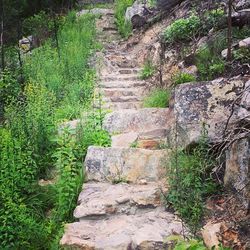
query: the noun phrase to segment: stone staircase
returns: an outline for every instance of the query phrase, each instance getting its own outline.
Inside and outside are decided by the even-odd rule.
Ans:
[[[120,49],[118,42],[118,33],[114,26],[114,18],[112,10],[108,10],[96,24],[100,32],[99,38],[105,45],[105,51],[102,56],[103,63],[100,73],[100,83],[95,90],[103,96],[101,102],[94,103],[96,108],[108,109],[114,112],[107,114],[104,120],[104,128],[112,135],[112,146],[108,148],[93,146],[89,147],[85,161],[85,168],[88,182],[83,185],[83,189],[79,197],[77,206],[74,212],[74,216],[77,222],[66,225],[65,232],[61,241],[62,246],[73,249],[128,250],[153,250],[168,249],[169,243],[167,237],[173,234],[181,234],[183,229],[180,220],[173,214],[166,211],[163,202],[163,196],[166,191],[164,165],[168,159],[169,151],[160,149],[160,143],[165,140],[167,127],[169,123],[169,109],[142,108],[142,100],[146,93],[148,88],[147,82],[143,81],[138,77],[139,69],[134,58]]]

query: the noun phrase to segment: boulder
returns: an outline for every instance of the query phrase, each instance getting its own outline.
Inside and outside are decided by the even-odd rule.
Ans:
[[[250,37],[247,38],[239,42],[239,47],[242,48],[250,48]]]
[[[169,130],[168,135],[168,140],[170,145],[174,145],[175,137],[175,129],[177,129],[178,144],[184,147],[198,142],[204,125],[208,128],[208,140],[213,143],[222,141],[228,119],[232,111],[232,105],[237,96],[243,89],[247,79],[243,77],[234,77],[236,78],[226,79],[222,78],[207,82],[189,83],[180,85],[176,88],[174,97],[175,101],[175,105],[171,109],[174,114],[176,122]],[[237,118],[237,114],[233,112],[229,125],[233,123]],[[245,110],[249,115],[249,110]]]
[[[126,12],[125,17],[127,21],[132,23],[133,28],[137,28],[141,27],[146,24],[147,20],[147,18],[150,14],[151,13],[149,9],[148,10],[147,2],[146,4],[142,3],[138,0],[134,2],[134,3],[132,6],[127,8]]]
[[[236,5],[236,9],[239,10],[243,9],[250,8],[250,4],[249,0],[240,0],[238,1],[237,1]]]

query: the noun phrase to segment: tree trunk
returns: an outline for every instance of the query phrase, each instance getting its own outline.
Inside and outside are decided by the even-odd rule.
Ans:
[[[0,0],[0,4],[1,20],[1,27],[0,38],[1,54],[1,61],[2,71],[3,71],[5,67],[5,63],[4,48],[4,9],[3,0]]]
[[[228,47],[227,60],[230,61],[232,60],[232,8],[233,0],[228,0],[228,32],[227,37],[228,43]]]

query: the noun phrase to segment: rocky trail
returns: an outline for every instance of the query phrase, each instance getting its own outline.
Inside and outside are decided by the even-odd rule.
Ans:
[[[97,56],[101,57],[101,66],[99,71],[100,81],[95,91],[102,96],[102,100],[95,103],[96,108],[112,110],[104,119],[104,128],[112,135],[112,146],[108,148],[93,146],[89,148],[85,161],[85,165],[88,182],[83,185],[83,189],[79,197],[77,206],[74,212],[74,216],[77,222],[66,225],[65,232],[61,241],[62,246],[77,249],[103,249],[107,250],[132,249],[142,250],[151,249],[165,249],[168,245],[167,239],[169,235],[182,233],[182,222],[173,214],[166,211],[163,202],[163,195],[166,188],[164,179],[165,175],[164,163],[168,158],[168,150],[159,150],[159,146],[166,137],[166,127],[168,123],[169,109],[147,108],[142,108],[142,98],[146,94],[148,83],[139,78],[139,69],[133,53],[128,53],[124,50],[114,23],[114,14],[112,10],[103,10],[102,17],[96,22],[99,32],[98,37],[104,44],[105,48],[104,52],[100,52]]]

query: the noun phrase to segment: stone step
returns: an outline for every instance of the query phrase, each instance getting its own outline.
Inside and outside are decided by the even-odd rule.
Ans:
[[[112,102],[122,102],[120,103],[125,102],[138,102],[142,101],[142,97],[138,96],[130,95],[132,96],[119,96],[109,97],[108,99]]]
[[[160,207],[156,209],[142,214],[130,215],[119,215],[99,220],[86,220],[69,224],[65,226],[65,234],[59,243],[64,247],[76,249],[120,250],[151,250],[170,249],[171,244],[167,241],[168,236],[175,234],[182,234],[183,229],[182,224],[174,214],[164,211],[164,208]]]
[[[143,81],[110,81],[108,82],[102,82],[98,85],[101,87],[106,88],[126,88],[126,89],[130,88],[141,87],[145,87],[146,85],[147,84]]]
[[[162,204],[161,199],[162,193],[165,193],[165,188],[156,183],[149,183],[142,185],[132,185],[125,183],[112,184],[108,183],[87,183],[83,185],[83,190],[80,194],[78,201],[78,205],[74,212],[74,217],[81,220],[92,219],[98,219],[119,214],[137,214],[144,211],[146,209],[152,209],[157,207]]]
[[[148,182],[158,181],[165,177],[165,171],[164,162],[168,160],[169,151],[165,150],[149,150],[134,148],[114,148],[116,147],[108,148],[92,146],[88,148],[87,155],[85,161],[85,163],[87,178],[90,181],[110,182],[112,183],[120,181],[125,181],[131,183],[140,183],[140,181],[145,180]]]
[[[130,101],[132,102],[107,102],[102,105],[103,110],[104,109],[113,110],[111,111],[126,110],[132,110],[130,109],[135,110],[140,109],[142,106],[142,102],[136,102]]]
[[[103,88],[98,91],[103,95],[107,97],[112,97],[129,96],[141,96],[146,93],[146,92],[145,88],[141,87],[137,87],[139,88],[128,88],[130,89],[122,88]]]
[[[140,70],[139,68],[132,68],[134,69],[128,68],[122,68],[118,70],[119,74],[137,74],[141,71]]]
[[[105,129],[110,133],[116,133],[116,134],[132,132],[139,132],[141,133],[165,128],[168,126],[169,120],[168,116],[170,112],[168,108],[143,108],[145,109],[133,110],[126,110],[116,111],[109,114],[105,117],[103,124]]]
[[[159,149],[160,146],[165,142],[167,135],[167,130],[165,129],[155,129],[157,130],[153,130],[145,132],[139,133],[141,132],[134,132],[124,133],[112,136],[112,147],[123,147],[128,148],[132,147],[136,148],[153,149]]]
[[[101,81],[105,82],[116,81],[133,81],[140,80],[139,76],[136,74],[127,74],[129,75],[121,74],[116,74],[118,75],[113,75],[103,76],[101,77]]]

